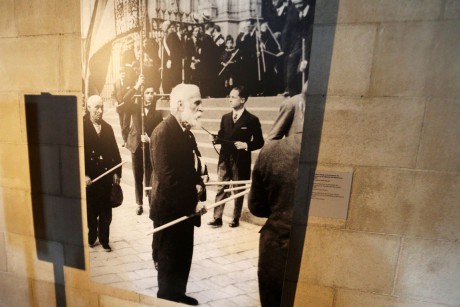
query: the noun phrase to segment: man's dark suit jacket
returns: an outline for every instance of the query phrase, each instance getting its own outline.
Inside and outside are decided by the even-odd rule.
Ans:
[[[171,61],[171,67],[165,71],[167,74],[166,76],[168,80],[169,84],[171,88],[180,83],[181,81],[182,64],[182,60],[184,52],[184,48],[183,43],[176,32],[172,32],[167,35],[166,39],[166,43],[170,51],[169,58]]]
[[[195,169],[194,162],[193,145],[188,134],[184,132],[175,117],[170,115],[155,128],[151,136],[150,146],[153,169],[151,184],[152,186],[152,195],[150,213],[150,217],[156,224],[162,224],[171,221],[180,217],[189,215],[194,213],[198,201],[196,187],[198,184],[203,185],[203,181]]]
[[[251,170],[251,151],[259,149],[263,146],[264,142],[260,123],[258,118],[250,113],[245,109],[236,123],[233,123],[232,112],[226,114],[222,117],[217,139],[215,143],[221,144],[221,149],[219,159],[219,163],[231,157],[237,163],[239,179],[249,179]],[[248,150],[237,150],[234,144],[237,140],[248,144]]]
[[[89,118],[85,118],[84,123],[84,140],[85,162],[85,175],[89,177],[92,180],[121,162],[121,158],[112,127],[102,119],[101,124],[101,131],[99,136]],[[120,167],[113,172],[103,177],[98,181],[88,187],[87,192],[88,201],[93,200],[97,200],[103,202],[108,201],[110,196],[110,190],[112,182],[113,173],[117,173],[121,179],[122,168]]]
[[[126,93],[126,91],[129,89],[127,80],[125,80],[122,86],[121,81],[119,78],[114,84],[114,89],[112,93],[112,98],[116,100],[118,104],[121,104],[123,102],[123,98]],[[117,106],[117,112],[122,111],[123,111],[124,107],[122,105],[119,109]]]
[[[291,53],[301,54],[302,46],[302,38],[304,38],[306,42],[306,59],[309,60],[309,55],[312,38],[313,30],[313,25],[315,9],[314,1],[307,1],[310,6],[307,15],[300,20],[300,12],[291,4],[288,10],[287,16],[287,20],[282,33],[282,48],[286,55],[293,54]]]
[[[132,152],[130,153],[135,153],[138,147],[141,142],[142,126],[142,113],[140,100],[136,103],[135,99],[132,98],[137,91],[133,88],[126,93],[125,97],[125,101],[127,102],[132,115],[133,124],[132,124],[129,132],[126,147]],[[144,119],[144,130],[147,135],[150,136],[156,126],[162,121],[162,117],[160,112],[156,111],[156,103],[152,103],[149,107],[148,113]]]

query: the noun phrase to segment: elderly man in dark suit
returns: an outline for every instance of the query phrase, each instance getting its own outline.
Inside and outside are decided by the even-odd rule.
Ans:
[[[153,166],[150,217],[153,221],[154,227],[158,227],[181,217],[197,213],[201,214],[205,212],[204,207],[197,206],[198,200],[203,192],[204,186],[202,179],[195,168],[194,152],[195,144],[190,135],[190,129],[195,126],[199,126],[199,118],[201,114],[201,95],[197,86],[188,84],[178,84],[172,91],[170,97],[170,109],[171,113],[153,132],[150,139],[151,157]],[[152,243],[154,260],[158,265],[158,288],[157,297],[190,305],[199,305],[197,300],[185,294],[193,254],[194,226],[200,221],[192,218],[160,231],[154,234]]]
[[[260,299],[262,307],[281,306],[281,301],[284,275],[286,264],[290,235],[293,206],[298,169],[302,131],[298,132],[286,138],[269,142],[260,152],[256,161],[252,175],[252,182],[248,205],[251,212],[255,216],[268,218],[260,232],[258,274]]]
[[[93,183],[93,180],[97,177],[120,163],[121,159],[112,127],[102,119],[103,111],[103,102],[101,96],[92,96],[87,99],[88,114],[84,121],[85,177],[86,184],[87,204],[88,240],[90,247],[94,247],[98,238],[105,251],[110,252],[111,248],[109,244],[109,230],[112,217],[112,208],[110,202],[110,196],[111,188],[113,183],[119,184],[121,176],[121,167],[120,167]]]
[[[315,5],[315,0],[292,0],[291,4],[288,10],[286,23],[282,33],[282,46],[285,58],[285,95],[293,96],[301,92],[302,82],[302,74],[305,74],[305,80],[308,80],[308,63],[310,55],[313,32],[313,28]],[[305,48],[303,48],[303,40]]]
[[[127,91],[124,98],[132,116],[133,122],[128,135],[126,147],[131,152],[132,162],[132,166],[135,184],[135,194],[137,207],[136,214],[140,216],[143,212],[143,203],[144,185],[149,188],[152,170],[152,166],[150,162],[150,153],[148,144],[150,140],[148,136],[152,133],[154,129],[162,120],[160,112],[156,111],[156,105],[154,102],[154,89],[152,84],[144,85],[144,76],[140,75],[134,87]],[[144,95],[143,103],[139,97],[135,97],[135,94]]]
[[[261,148],[264,142],[259,119],[244,108],[246,102],[248,98],[248,93],[244,87],[235,87],[230,91],[229,100],[233,111],[224,115],[221,120],[220,129],[217,136],[213,138],[213,142],[221,145],[221,149],[218,164],[218,173],[219,181],[240,180],[247,180],[250,178],[251,166],[251,152]],[[244,196],[235,199],[234,205],[233,219],[229,226],[238,228],[243,204]],[[222,204],[214,209],[214,220],[207,224],[214,227],[218,227],[222,226],[222,217],[225,204]],[[223,191],[229,187],[227,185],[218,186],[215,202],[217,202],[229,197],[231,193]]]

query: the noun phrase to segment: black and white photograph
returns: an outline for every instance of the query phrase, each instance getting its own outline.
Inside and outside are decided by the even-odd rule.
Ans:
[[[187,305],[214,306],[281,306],[290,236],[307,94],[315,5],[314,0],[81,0],[82,72],[84,147],[88,237],[91,278],[96,282]]]

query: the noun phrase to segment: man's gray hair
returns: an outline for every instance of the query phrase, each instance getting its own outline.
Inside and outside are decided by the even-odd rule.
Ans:
[[[178,108],[179,102],[188,100],[188,99],[196,94],[200,94],[200,90],[199,90],[198,86],[191,84],[179,84],[173,88],[170,94],[170,110],[172,113],[176,113]]]
[[[102,97],[98,95],[94,95],[90,96],[87,100],[87,108],[89,108],[89,106],[93,106],[95,103],[102,102]]]

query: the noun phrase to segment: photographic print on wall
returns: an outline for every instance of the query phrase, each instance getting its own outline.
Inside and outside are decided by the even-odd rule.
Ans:
[[[84,121],[85,168],[87,199],[88,238],[91,274],[94,281],[150,296],[191,305],[248,306],[275,306],[280,304],[287,258],[304,116],[315,7],[315,0],[81,0],[82,16],[82,59],[84,106],[86,110]]]

